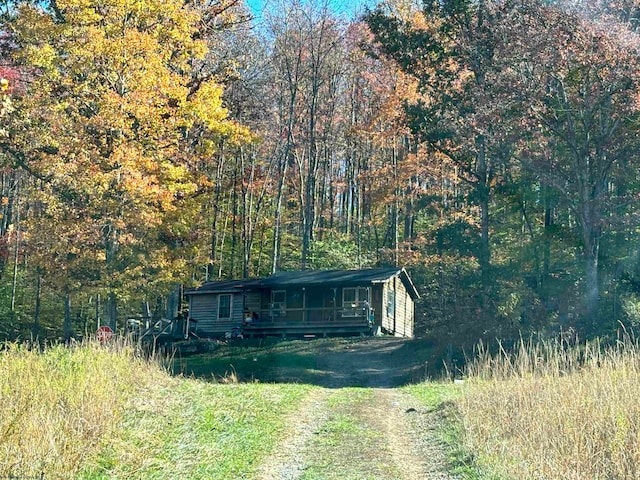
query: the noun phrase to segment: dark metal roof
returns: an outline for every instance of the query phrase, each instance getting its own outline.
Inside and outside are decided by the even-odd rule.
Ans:
[[[287,286],[306,285],[317,285],[329,283],[343,285],[356,285],[366,283],[377,283],[384,282],[398,273],[399,269],[395,268],[384,268],[380,269],[352,270],[323,270],[303,271],[279,272],[265,279],[264,282],[267,285]]]
[[[319,270],[280,272],[265,278],[212,282],[208,282],[196,289],[185,291],[186,295],[209,293],[221,293],[237,291],[248,288],[258,288],[262,287],[277,288],[329,285],[336,286],[351,286],[368,285],[385,282],[394,277],[399,277],[413,300],[420,297],[409,276],[404,268],[390,267],[386,268],[355,270]]]
[[[252,279],[237,280],[213,281],[206,282],[201,286],[197,288],[186,289],[184,293],[185,295],[189,295],[209,293],[230,293],[239,291],[245,288],[249,288],[258,284],[263,279],[256,278]]]

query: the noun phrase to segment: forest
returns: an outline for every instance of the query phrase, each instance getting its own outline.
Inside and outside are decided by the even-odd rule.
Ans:
[[[389,0],[350,19],[321,0],[277,0],[257,19],[242,0],[55,0],[1,2],[0,253],[0,339],[58,339],[81,338],[103,323],[122,329],[124,318],[141,313],[143,304],[157,317],[164,315],[168,298],[177,288],[196,286],[207,280],[264,276],[280,270],[403,266],[409,271],[419,291],[416,334],[458,345],[530,335],[610,336],[640,323],[639,184],[640,97],[639,50],[640,7],[633,0],[424,0]]]

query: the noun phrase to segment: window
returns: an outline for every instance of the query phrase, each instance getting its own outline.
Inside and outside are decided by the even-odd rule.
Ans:
[[[344,288],[343,291],[343,306],[347,307],[352,305],[356,303],[357,296],[356,295],[357,289],[355,288]]]
[[[390,289],[387,293],[387,315],[390,316],[394,316],[395,312],[395,291]]]
[[[343,307],[346,308],[360,306],[365,302],[369,302],[369,288],[363,287],[358,287],[356,288],[343,288]]]
[[[231,319],[231,306],[232,294],[221,294],[218,298],[218,320],[227,320]]]
[[[271,292],[271,303],[276,304],[286,304],[286,291],[284,290],[275,290]]]
[[[270,316],[274,318],[279,317],[286,317],[286,290],[272,290],[271,295]]]

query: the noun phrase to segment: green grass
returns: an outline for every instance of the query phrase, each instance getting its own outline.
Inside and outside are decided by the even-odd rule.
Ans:
[[[256,341],[246,340],[226,345],[222,344],[209,353],[183,357],[174,357],[171,367],[172,371],[177,374],[210,380],[219,380],[229,376],[234,376],[240,381],[244,382],[259,381],[264,383],[285,381],[291,383],[304,383],[314,372],[316,368],[316,355],[323,345],[329,346],[335,343],[336,339],[307,341],[298,340],[292,341],[278,341],[271,339]],[[286,370],[286,378],[281,377]]]
[[[426,382],[419,384],[406,386],[404,390],[418,400],[429,411],[441,416],[437,434],[445,449],[447,455],[451,473],[456,474],[460,479],[469,480],[494,480],[498,478],[485,469],[480,467],[474,454],[465,444],[466,437],[462,418],[457,405],[464,397],[465,391],[462,385],[445,382]]]
[[[300,385],[225,384],[211,384],[190,380],[178,380],[170,392],[156,392],[154,397],[140,403],[129,411],[124,420],[117,447],[110,446],[101,451],[100,461],[85,470],[81,477],[88,479],[180,479],[208,479],[251,478],[261,459],[271,451],[284,426],[284,419],[308,391],[308,387]]]
[[[380,457],[381,432],[364,422],[361,416],[372,396],[372,389],[346,388],[333,392],[327,403],[329,415],[314,436],[311,443],[307,448],[306,457],[307,463],[300,480],[363,480],[385,478],[399,478],[399,473],[393,467],[378,461]]]
[[[13,344],[0,353],[0,476],[35,477],[45,474],[47,479],[117,480],[122,479],[253,479],[265,459],[282,439],[288,416],[295,413],[319,377],[315,360],[324,349],[348,346],[356,340],[328,339],[311,342],[301,341],[224,346],[211,354],[173,360],[174,372],[186,372],[190,378],[172,375],[157,362],[143,359],[132,348],[125,345],[106,346],[90,344],[72,348],[52,347],[41,353]],[[390,465],[378,461],[381,432],[361,417],[368,414],[373,390],[362,388],[332,389],[326,406],[328,414],[311,443],[309,463],[302,476],[304,480],[395,478],[398,473]],[[446,388],[406,387],[430,406],[445,403],[451,391]],[[252,379],[279,381],[284,369],[288,379],[297,376],[308,383],[255,383]]]
[[[171,376],[155,362],[142,359],[130,347],[117,345],[106,348],[100,345],[89,344],[72,348],[52,347],[42,353],[17,345],[10,345],[0,353],[0,477],[63,479],[212,479],[249,478],[263,457],[271,451],[283,428],[286,416],[296,409],[311,387],[297,384],[279,385],[255,384],[216,384]]]

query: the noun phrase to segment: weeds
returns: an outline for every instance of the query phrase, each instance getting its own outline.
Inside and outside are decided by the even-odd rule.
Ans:
[[[152,381],[163,373],[158,368],[137,358],[129,347],[118,345],[107,348],[93,343],[76,348],[54,347],[48,348],[42,353],[22,345],[7,345],[0,355],[0,477],[69,478],[79,470],[100,444],[108,439],[114,428],[114,424],[124,408],[128,397],[145,382]]]
[[[468,366],[465,394],[458,403],[462,415],[469,450],[479,452],[483,463],[503,477],[522,479],[640,479],[640,351],[638,342],[628,338],[607,349],[597,342],[576,346],[569,346],[561,342],[534,343],[522,341],[514,355],[502,350],[496,355],[489,355],[485,349],[479,350],[476,360]]]

